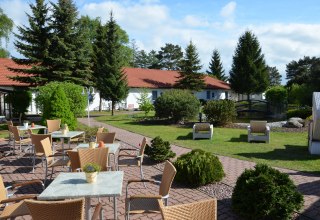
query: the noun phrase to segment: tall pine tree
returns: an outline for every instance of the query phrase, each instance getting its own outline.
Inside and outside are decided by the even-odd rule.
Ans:
[[[187,46],[184,57],[181,61],[179,74],[180,74],[176,83],[176,86],[182,89],[187,89],[193,91],[200,91],[205,87],[205,83],[204,79],[205,75],[199,72],[201,70],[202,66],[201,64],[200,66],[200,61],[198,53],[196,48],[194,44],[190,40],[190,44]]]
[[[268,69],[269,81],[269,85],[270,87],[274,86],[278,86],[281,85],[281,79],[282,77],[279,72],[277,68],[276,67],[272,67],[268,66],[267,69]]]
[[[222,64],[219,52],[215,49],[213,52],[211,60],[209,64],[209,70],[205,71],[209,74],[208,75],[223,81],[227,81],[228,77],[224,74],[224,70]]]
[[[233,57],[233,62],[232,67],[230,71],[230,77],[229,79],[231,87],[234,91],[241,94],[246,94],[248,97],[248,101],[250,98],[250,94],[259,93],[264,92],[267,88],[269,84],[268,72],[267,67],[265,63],[264,56],[261,51],[260,45],[256,36],[250,31],[246,31],[239,39],[239,41]]]
[[[123,66],[125,61],[121,59],[122,55],[121,50],[122,46],[119,40],[119,36],[117,30],[117,25],[111,12],[110,19],[105,26],[100,25],[97,31],[97,37],[94,46],[95,57],[94,60],[96,83],[97,88],[100,92],[100,95],[103,99],[112,101],[112,115],[114,115],[114,109],[116,103],[121,101],[127,97],[128,93],[128,85],[126,76],[123,71]]]
[[[18,72],[24,73],[25,75],[13,77],[14,80],[22,82],[29,83],[32,85],[43,85],[49,81],[53,80],[48,72],[49,67],[51,66],[51,62],[48,58],[51,34],[51,29],[48,25],[49,18],[48,13],[49,10],[47,5],[44,2],[44,0],[36,0],[36,5],[31,4],[29,5],[31,9],[32,14],[27,14],[28,19],[29,23],[29,27],[25,26],[18,26],[18,33],[15,34],[16,40],[14,44],[18,52],[26,58],[19,58],[13,57],[12,59],[18,64],[31,66],[31,69],[19,68],[12,68],[13,71]],[[32,77],[29,75],[32,74]]]
[[[156,66],[155,64],[152,68],[158,69],[169,70],[180,70],[179,64],[181,60],[183,57],[183,53],[180,46],[178,45],[168,44],[168,43],[163,47],[161,47],[160,52],[159,50],[157,56],[158,62]]]

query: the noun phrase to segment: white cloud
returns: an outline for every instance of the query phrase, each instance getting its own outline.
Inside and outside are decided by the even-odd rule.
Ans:
[[[221,9],[220,14],[221,16],[226,18],[233,17],[236,7],[236,2],[232,1],[230,2]]]
[[[185,24],[191,27],[207,27],[209,26],[209,22],[205,20],[203,20],[195,16],[191,15],[188,15],[184,17],[184,20]]]

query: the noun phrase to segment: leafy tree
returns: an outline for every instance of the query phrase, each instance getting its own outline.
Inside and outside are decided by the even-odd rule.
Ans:
[[[44,106],[42,120],[44,121],[47,119],[61,119],[61,123],[63,124],[67,124],[68,126],[71,130],[75,128],[77,123],[76,119],[71,111],[70,107],[69,102],[62,88],[58,87],[53,92],[50,98],[46,104]]]
[[[29,83],[32,85],[43,85],[49,81],[53,80],[54,78],[49,72],[50,67],[52,64],[48,57],[50,43],[51,33],[51,27],[48,26],[49,19],[49,10],[48,6],[44,2],[44,0],[37,0],[35,4],[29,4],[32,14],[27,14],[29,25],[27,26],[18,26],[18,32],[20,33],[15,33],[16,40],[14,44],[18,52],[24,56],[24,58],[19,58],[13,57],[14,62],[18,64],[31,66],[31,68],[13,68],[10,70],[17,72],[21,72],[26,75],[21,76],[13,77],[14,80],[22,82]]]
[[[209,74],[208,75],[216,78],[223,81],[225,81],[229,78],[224,74],[224,71],[218,50],[215,49],[213,52],[211,60],[209,64],[209,70],[205,71]]]
[[[7,97],[6,95],[6,101],[10,103],[12,107],[13,114],[19,117],[19,121],[21,122],[21,119],[25,117],[25,113],[26,113],[28,108],[30,105],[32,98],[31,92],[24,88],[20,88],[16,87],[17,88],[14,88],[13,92],[9,93]]]
[[[312,104],[312,96],[313,90],[311,86],[305,83],[300,85],[295,83],[288,87],[288,103],[293,104],[295,104],[299,106],[306,106],[304,105],[311,106]]]
[[[198,53],[196,48],[194,44],[190,40],[190,44],[187,46],[184,58],[181,61],[179,75],[178,80],[176,84],[179,88],[192,90],[193,91],[198,91],[202,90],[205,86],[205,82],[204,79],[205,75],[199,72],[201,70],[202,66],[200,65],[200,61]]]
[[[239,41],[233,57],[233,62],[232,67],[230,71],[230,75],[229,79],[231,87],[235,92],[248,95],[248,101],[250,98],[250,94],[264,92],[268,86],[269,83],[267,67],[265,63],[264,56],[261,51],[260,45],[256,36],[250,31],[246,31],[239,39]]]
[[[2,48],[1,43],[1,39],[4,38],[8,43],[10,33],[11,33],[13,26],[13,21],[5,14],[4,14],[2,9],[0,7],[0,58],[4,58],[9,57],[9,53],[6,49]]]
[[[117,25],[111,12],[110,19],[105,26],[99,25],[97,32],[97,38],[94,46],[95,56],[94,60],[95,64],[95,76],[97,80],[97,87],[100,92],[101,97],[112,102],[112,115],[114,115],[114,110],[116,102],[123,100],[128,94],[128,90],[127,79],[122,69],[124,63],[122,59],[121,52],[121,44],[119,41],[119,35],[117,31]]]
[[[272,87],[266,91],[266,99],[272,106],[272,108],[273,112],[277,113],[281,113],[285,110],[284,107],[287,102],[288,97],[288,93],[286,88],[284,86],[278,85],[280,86],[276,86]]]
[[[180,46],[167,43],[164,47],[161,47],[160,51],[158,51],[157,57],[159,61],[158,65],[154,65],[152,68],[167,70],[180,70],[180,68],[179,64],[182,58],[183,58],[183,54],[182,50]]]
[[[145,89],[143,89],[140,94],[140,98],[138,98],[139,109],[145,112],[145,116],[147,116],[150,111],[154,109],[154,107],[152,103],[151,102],[150,98],[148,96],[148,91]]]
[[[277,68],[276,67],[272,67],[268,66],[267,69],[268,67],[269,81],[270,87],[276,86],[280,86],[281,84],[281,76]]]

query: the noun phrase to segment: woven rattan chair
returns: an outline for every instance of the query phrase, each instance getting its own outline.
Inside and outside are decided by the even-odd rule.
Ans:
[[[163,220],[216,220],[217,218],[217,200],[215,199],[210,199],[208,200],[204,200],[196,202],[185,204],[170,206],[164,206],[162,200],[158,200],[159,205],[160,207]]]
[[[17,126],[13,126],[9,125],[9,129],[13,134],[14,138],[13,147],[13,153],[15,153],[15,149],[16,145],[19,145],[19,150],[20,152],[25,151],[26,153],[26,151],[31,149],[31,138],[29,137],[25,137],[21,136],[19,130]],[[24,148],[23,150],[21,149]]]
[[[26,195],[18,197],[10,198],[9,197],[13,195],[9,193],[9,190],[13,190],[19,187],[21,187],[32,184],[39,184],[43,186],[44,186],[41,180],[35,180],[17,183],[16,183],[11,186],[9,186],[5,187],[2,176],[0,174],[0,204],[4,206],[0,215],[0,219],[4,219],[13,218],[20,216],[27,215],[29,214],[29,211],[24,202],[24,199],[30,199],[35,198],[35,195]]]
[[[54,171],[54,168],[59,166],[61,167],[68,166],[69,164],[69,159],[62,154],[60,153],[54,153],[52,150],[52,144],[49,137],[46,138],[40,141],[41,144],[40,145],[42,149],[39,149],[44,152],[43,157],[44,162],[45,160],[45,168],[46,170],[45,175],[45,179],[44,184],[46,184],[48,173],[48,169],[50,168],[52,169],[51,174],[51,179]]]
[[[27,200],[25,201],[26,205],[30,211],[31,216],[33,220],[84,220],[84,206],[85,202],[83,197],[79,199],[76,199],[60,201],[47,201]],[[96,207],[95,211],[91,219],[94,220],[98,219],[99,213],[101,210],[102,205],[100,202]]]
[[[252,120],[251,122],[250,120],[250,124],[247,128],[248,132],[248,142],[255,141],[264,141],[267,143],[269,143],[270,139],[270,128],[271,127],[267,126],[267,121],[256,121]]]
[[[8,141],[8,145],[9,147],[14,140],[14,136],[9,126],[13,126],[13,122],[12,121],[8,121],[6,122],[8,126],[8,136],[9,134]]]
[[[105,143],[114,143],[116,134],[115,132],[97,132],[97,142],[102,141]]]
[[[67,150],[67,154],[69,158],[70,166],[70,170],[71,172],[75,172],[80,171],[81,166],[80,163],[79,155],[78,151],[69,150],[68,152]]]
[[[160,213],[160,208],[158,202],[159,199],[163,199],[166,205],[168,204],[168,200],[169,196],[170,188],[176,173],[176,170],[172,163],[168,161],[166,161],[162,177],[161,182],[154,180],[149,180],[145,179],[141,180],[129,180],[126,189],[126,219],[128,220],[131,214],[154,213]],[[133,183],[137,183],[140,182],[145,182],[157,184],[160,184],[159,189],[159,193],[155,195],[151,194],[147,195],[128,195],[129,185]]]
[[[51,120],[46,120],[47,124],[47,131],[48,133],[52,133],[52,132],[60,130],[61,120],[62,119],[55,119]]]
[[[117,170],[119,170],[119,167],[128,166],[136,166],[140,167],[140,171],[141,179],[145,179],[144,178],[142,167],[142,164],[144,156],[144,153],[147,141],[145,137],[144,137],[140,146],[140,149],[127,148],[123,148],[119,150],[117,166]],[[135,155],[129,153],[133,151],[135,152]],[[123,158],[126,160],[121,160]],[[130,161],[127,160],[129,159]]]
[[[80,166],[82,168],[88,163],[96,163],[101,166],[101,171],[107,171],[108,169],[108,165],[107,167],[108,161],[108,156],[109,148],[108,148],[102,147],[104,148],[85,149],[80,149],[78,150]]]
[[[97,129],[97,133],[102,133],[104,131],[104,127],[100,127]]]
[[[51,134],[35,134],[31,133],[31,142],[33,146],[33,171],[34,173],[35,163],[35,159],[37,158],[41,158],[42,160],[45,155],[45,153],[42,146],[41,145],[41,141],[45,139],[45,138],[49,138],[50,142],[51,143],[52,143],[52,139]],[[28,131],[31,132],[30,128]]]

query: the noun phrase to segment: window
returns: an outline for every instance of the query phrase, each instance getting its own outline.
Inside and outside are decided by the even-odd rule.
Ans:
[[[207,91],[207,96],[206,94],[208,100],[209,98],[210,100],[210,91]]]
[[[229,94],[227,90],[225,93],[225,99],[228,99],[229,98]]]
[[[212,93],[212,99],[216,98],[215,97],[215,93],[213,91]]]
[[[158,91],[152,91],[152,100],[155,101],[156,100],[158,95],[157,92]]]

